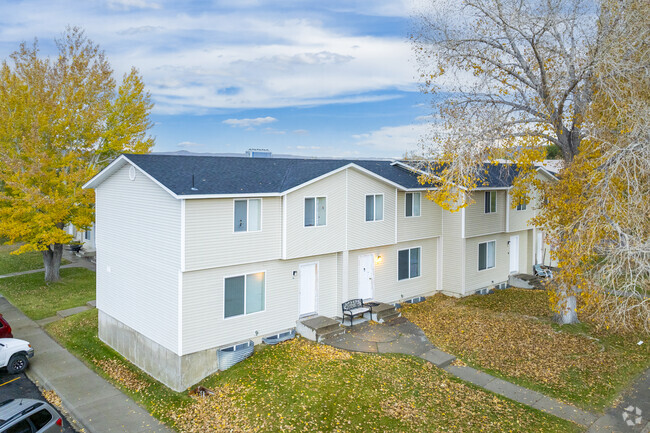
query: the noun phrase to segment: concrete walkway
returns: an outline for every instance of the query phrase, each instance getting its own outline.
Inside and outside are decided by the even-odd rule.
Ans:
[[[451,365],[455,357],[436,348],[427,338],[422,330],[416,325],[405,318],[401,317],[383,324],[379,324],[368,322],[350,328],[344,333],[323,341],[323,343],[338,348],[351,351],[370,353],[400,353],[416,356],[431,362],[451,374],[463,380],[500,395],[527,405],[566,420],[588,427],[595,423],[599,419],[598,415],[584,411],[576,407],[548,397],[542,394],[492,376],[488,374],[467,366],[462,367]],[[608,430],[593,430],[594,433]]]
[[[31,379],[47,389],[54,390],[60,397],[64,407],[84,430],[91,433],[110,433],[114,432],[135,433],[155,432],[168,433],[173,432],[160,423],[136,403],[90,369],[56,342],[40,327],[11,304],[4,298],[0,296],[0,312],[11,325],[15,337],[29,341],[35,349],[35,353],[26,372]]]
[[[93,263],[86,259],[77,256],[68,251],[64,251],[63,258],[69,261],[70,263],[60,266],[60,269],[74,268],[78,268],[80,267],[88,269],[94,272],[96,269],[95,263]],[[44,267],[39,269],[17,272],[1,275],[0,274],[0,278],[7,278],[22,275],[44,272],[45,271]]]

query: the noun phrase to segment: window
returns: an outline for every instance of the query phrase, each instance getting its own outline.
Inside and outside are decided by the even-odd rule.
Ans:
[[[405,217],[415,217],[420,216],[420,201],[421,195],[420,191],[415,193],[406,193],[406,208]]]
[[[366,214],[365,221],[379,221],[383,220],[383,194],[378,194],[374,195],[366,195]]]
[[[43,409],[29,417],[30,421],[33,423],[37,430],[39,430],[47,425],[53,418],[49,411],[45,409]]]
[[[304,213],[304,223],[305,227],[322,226],[326,225],[326,197],[311,197],[309,198],[305,198]]]
[[[91,238],[91,232],[92,231],[88,230],[86,231],[85,231],[84,235],[84,239],[86,240],[90,240]]]
[[[495,191],[486,191],[485,194],[485,213],[495,213],[497,210],[497,192]]]
[[[479,246],[479,263],[478,267],[479,271],[496,267],[495,266],[495,241],[488,241],[490,242],[480,243]]]
[[[257,273],[225,278],[224,283],[224,317],[226,318],[263,311],[265,307],[265,272]]]
[[[234,200],[234,232],[261,231],[261,199],[243,199],[243,200]]]
[[[413,278],[420,276],[420,271],[421,249],[418,247],[399,251],[398,252],[398,280]]]
[[[527,200],[528,200],[526,196],[523,196],[519,201],[516,208],[517,211],[521,211],[526,210],[527,206]]]
[[[21,420],[21,421],[14,425],[10,427],[6,431],[6,433],[31,433],[32,429],[30,425],[27,421],[28,420]]]

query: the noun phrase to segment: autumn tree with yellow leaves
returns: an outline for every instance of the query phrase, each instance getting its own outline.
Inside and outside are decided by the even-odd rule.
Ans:
[[[649,87],[650,83],[650,3],[642,0],[433,0],[430,8],[419,17],[413,42],[423,79],[423,91],[433,93],[448,92],[448,97],[434,99],[435,114],[432,131],[424,143],[419,161],[435,176],[424,176],[421,181],[435,184],[428,197],[451,210],[470,204],[470,191],[480,185],[485,162],[510,161],[520,170],[513,187],[513,206],[533,190],[543,198],[534,223],[545,231],[561,270],[548,288],[562,324],[576,321],[576,303],[602,325],[650,330],[650,217],[647,199],[650,195]],[[535,166],[544,159],[549,144],[559,147],[564,163],[557,182],[542,182],[535,174]]]
[[[8,238],[8,243],[22,243],[16,254],[31,251],[43,251],[45,281],[58,281],[63,247],[72,238],[64,229],[68,223],[82,229],[89,229],[94,219],[94,191],[82,189],[83,184],[121,152],[148,153],[155,142],[146,132],[152,125],[149,117],[152,106],[149,93],[145,91],[142,79],[135,69],[124,75],[118,87],[114,78],[114,73],[100,48],[87,38],[80,28],[70,28],[56,41],[58,56],[53,59],[41,57],[37,41],[33,45],[21,44],[18,50],[2,63],[0,71],[0,237]]]

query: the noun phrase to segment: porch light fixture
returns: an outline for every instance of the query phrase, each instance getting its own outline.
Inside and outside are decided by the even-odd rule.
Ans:
[[[382,257],[383,256],[379,255],[375,258],[375,260],[377,264],[380,263],[381,263],[382,259]]]

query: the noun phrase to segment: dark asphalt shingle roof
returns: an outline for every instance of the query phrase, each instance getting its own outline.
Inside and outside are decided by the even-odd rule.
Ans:
[[[364,168],[406,189],[416,189],[424,187],[417,180],[418,175],[398,165],[392,165],[391,161],[371,160],[317,159],[281,158],[256,158],[217,156],[165,155],[155,154],[125,154],[123,155],[167,188],[177,195],[255,194],[272,193],[280,193],[352,163]],[[489,173],[490,187],[510,186],[514,174],[513,170],[507,170],[505,175],[501,167],[491,167]],[[196,190],[192,190],[192,175]]]

